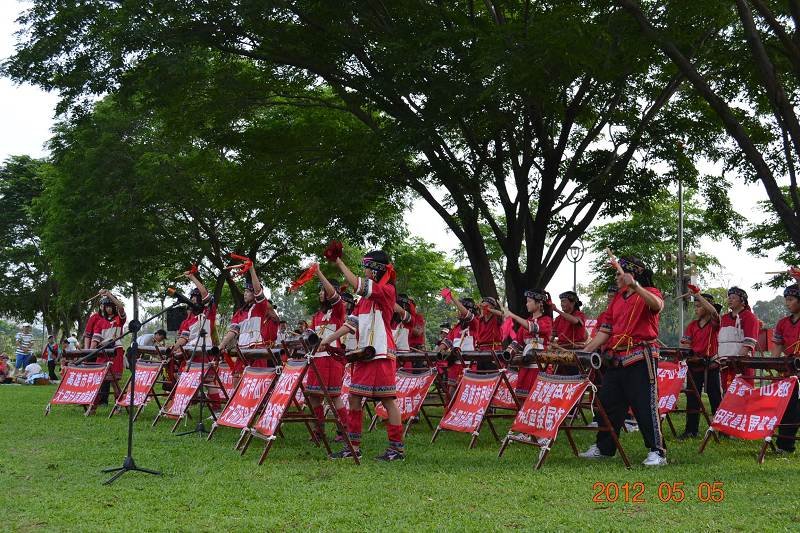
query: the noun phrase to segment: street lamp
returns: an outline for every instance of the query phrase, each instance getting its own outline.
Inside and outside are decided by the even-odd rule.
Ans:
[[[581,239],[578,239],[578,244],[571,245],[567,252],[567,258],[573,265],[573,292],[577,293],[577,263],[583,258],[585,251],[585,246]]]

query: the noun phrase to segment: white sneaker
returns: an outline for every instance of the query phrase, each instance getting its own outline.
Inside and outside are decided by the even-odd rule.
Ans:
[[[599,449],[596,444],[592,444],[585,452],[579,453],[579,457],[593,459],[605,458],[610,457],[601,453]]]
[[[587,426],[587,427],[594,428],[598,427],[598,422],[596,421],[591,421]]]
[[[625,427],[627,432],[635,432],[639,431],[639,426],[637,425],[639,424],[634,421],[630,421],[626,420],[625,423]]]
[[[654,451],[650,451],[647,456],[647,457],[642,463],[643,465],[648,466],[663,466],[667,465],[667,461],[665,457],[661,456],[658,452]]]

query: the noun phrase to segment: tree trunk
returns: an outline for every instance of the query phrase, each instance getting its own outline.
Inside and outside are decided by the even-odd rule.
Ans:
[[[477,220],[464,220],[464,229],[465,239],[463,243],[481,296],[485,297],[489,296],[497,298],[498,296],[497,290],[486,248],[479,227]]]

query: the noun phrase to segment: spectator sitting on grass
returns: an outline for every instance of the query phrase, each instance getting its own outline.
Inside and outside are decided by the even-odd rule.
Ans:
[[[43,370],[41,366],[36,362],[37,360],[35,356],[30,356],[28,364],[21,375],[18,373],[16,377],[18,383],[27,384],[34,384],[36,379],[42,378],[47,380],[47,374]]]
[[[0,353],[0,384],[6,383],[10,370],[9,364],[9,360],[8,356],[4,353]]]

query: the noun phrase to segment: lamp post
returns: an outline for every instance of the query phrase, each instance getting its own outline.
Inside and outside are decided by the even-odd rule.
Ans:
[[[573,265],[573,292],[577,293],[577,263],[583,258],[585,251],[585,246],[581,239],[579,239],[577,244],[570,246],[567,252],[567,258]]]

